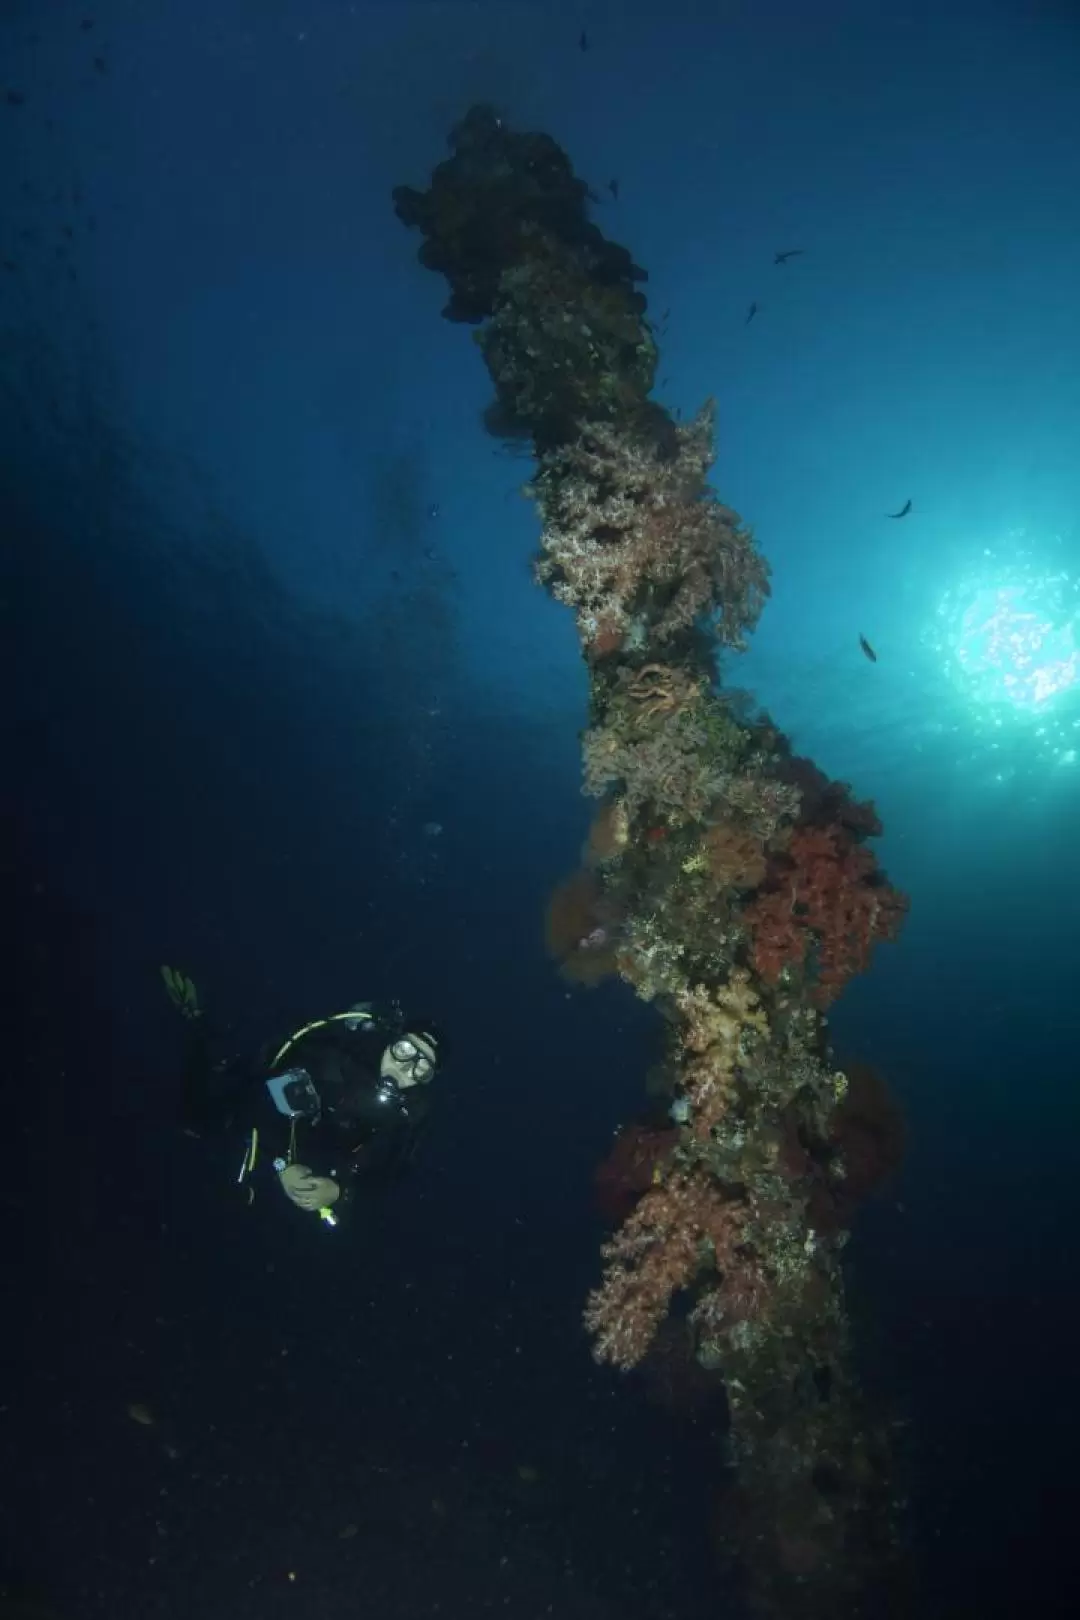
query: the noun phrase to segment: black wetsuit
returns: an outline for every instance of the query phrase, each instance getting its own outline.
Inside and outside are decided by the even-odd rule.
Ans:
[[[230,1124],[249,1136],[258,1131],[258,1152],[249,1176],[253,1187],[265,1182],[275,1159],[306,1164],[314,1174],[334,1177],[343,1192],[338,1204],[350,1202],[357,1184],[391,1179],[407,1167],[430,1104],[426,1085],[401,1089],[378,1074],[383,1051],[400,1031],[371,1018],[351,1023],[338,1018],[316,1026],[288,1047],[279,1062],[247,1063],[237,1060],[213,1065],[202,1021],[190,1026],[185,1062],[185,1124],[194,1135]],[[278,1110],[265,1082],[273,1076],[299,1069],[305,1071],[318,1095],[319,1117],[290,1119]]]

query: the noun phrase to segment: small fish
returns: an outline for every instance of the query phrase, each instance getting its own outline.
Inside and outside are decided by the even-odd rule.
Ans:
[[[909,498],[905,503],[900,510],[894,513],[886,514],[889,518],[896,519],[900,519],[908,515],[912,510],[912,500]]]
[[[749,325],[759,311],[759,306],[756,301],[750,303],[744,325]]]
[[[25,95],[15,90],[8,89],[5,94],[5,99],[8,105],[15,107],[19,107],[25,104]]]
[[[101,75],[105,75],[107,71],[107,64],[105,60],[102,56],[96,56],[93,61],[93,65],[96,71]]]
[[[859,644],[866,657],[872,662],[876,663],[878,660],[876,652],[864,635],[860,633],[859,638]]]
[[[127,1414],[133,1421],[141,1426],[148,1427],[155,1427],[156,1420],[150,1408],[144,1402],[132,1402],[126,1408]]]
[[[436,519],[439,515],[440,508],[438,502],[433,502],[428,505],[427,512],[429,519]]]
[[[802,255],[805,250],[797,249],[791,250],[784,250],[776,252],[774,256],[774,265],[781,265],[786,263],[793,257]]]
[[[619,197],[619,182],[617,177],[614,177],[608,181],[608,188],[613,199],[617,201]]]
[[[589,39],[586,31],[582,28],[579,38],[579,48],[583,53],[589,49]]]

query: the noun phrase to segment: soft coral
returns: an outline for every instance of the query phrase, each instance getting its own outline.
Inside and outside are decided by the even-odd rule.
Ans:
[[[867,969],[875,942],[895,939],[907,909],[908,899],[886,882],[872,853],[841,823],[823,827],[802,825],[793,831],[787,850],[776,857],[767,886],[748,906],[743,918],[751,934],[750,956],[756,970],[767,983],[776,984],[785,968],[807,968],[813,977],[812,999],[822,1007],[833,1001],[851,978]]]

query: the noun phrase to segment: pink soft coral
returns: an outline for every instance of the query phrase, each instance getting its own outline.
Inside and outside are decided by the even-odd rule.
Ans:
[[[716,1183],[701,1170],[676,1174],[646,1192],[621,1228],[601,1250],[606,1263],[603,1282],[588,1298],[584,1324],[594,1339],[593,1354],[597,1361],[608,1361],[625,1370],[637,1365],[646,1353],[667,1313],[674,1293],[690,1285],[703,1265],[723,1265],[742,1235],[735,1204],[723,1200]]]

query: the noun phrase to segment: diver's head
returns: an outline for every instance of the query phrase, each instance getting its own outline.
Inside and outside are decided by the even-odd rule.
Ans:
[[[437,1069],[441,1044],[436,1033],[428,1028],[409,1024],[384,1048],[380,1062],[380,1077],[392,1081],[400,1090],[430,1083]]]

